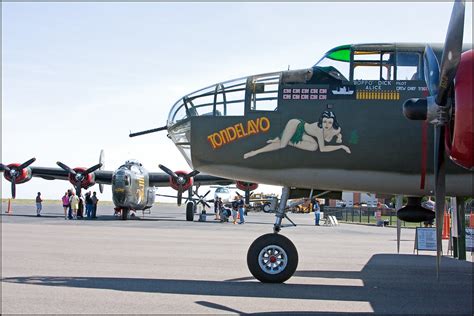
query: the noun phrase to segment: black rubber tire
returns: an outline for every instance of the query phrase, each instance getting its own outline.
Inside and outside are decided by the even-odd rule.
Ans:
[[[130,212],[126,209],[122,209],[121,214],[121,219],[123,220],[127,220],[128,218],[128,212]]]
[[[269,203],[264,203],[262,206],[262,208],[263,212],[268,213],[272,212],[271,211],[270,206],[272,205]]]
[[[193,221],[194,219],[194,213],[195,211],[194,202],[187,202],[186,205],[186,221]]]
[[[289,279],[295,273],[298,263],[298,253],[294,244],[286,237],[275,233],[270,233],[261,236],[254,241],[249,248],[247,255],[247,264],[251,273],[255,278],[264,283],[282,283]],[[288,260],[287,265],[284,270],[277,274],[270,274],[264,271],[260,266],[258,260],[259,255],[263,248],[270,245],[275,245],[281,247],[286,253]]]

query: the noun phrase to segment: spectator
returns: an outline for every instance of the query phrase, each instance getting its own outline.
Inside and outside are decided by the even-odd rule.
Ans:
[[[215,216],[215,220],[220,220],[220,214],[222,210],[223,205],[222,200],[220,197],[216,197],[218,198],[215,198],[214,204]]]
[[[319,203],[317,199],[314,199],[313,204],[313,210],[315,214],[315,226],[320,226],[319,222],[320,220],[320,207]]]
[[[99,200],[98,199],[95,191],[94,190],[92,197],[91,196],[93,207],[92,214],[92,218],[94,219],[98,217],[96,215],[97,211],[97,205]]]
[[[232,203],[232,211],[231,211],[233,219],[233,224],[237,224],[237,216],[238,208],[238,204],[237,195],[236,197],[235,195],[234,200]]]
[[[69,205],[69,199],[68,192],[65,192],[64,196],[62,198],[62,202],[64,210],[64,217],[66,221],[68,217],[67,211],[68,213]]]
[[[239,219],[239,224],[243,224],[245,223],[244,214],[244,197],[237,192],[236,191],[237,195],[238,207],[239,216],[240,220]]]
[[[87,192],[85,196],[85,201],[86,215],[88,219],[90,219],[92,218],[93,206],[93,201],[91,197],[91,192]]]
[[[70,207],[71,205],[73,219],[77,219],[77,214],[79,206],[79,199],[75,193],[73,192],[71,192],[70,203]]]
[[[37,217],[41,217],[42,204],[41,194],[39,191],[36,198],[36,203],[37,211],[36,209],[37,215]]]
[[[73,192],[70,188],[67,192],[68,197],[69,201],[68,214],[68,219],[72,219],[73,217],[72,209],[70,201],[71,201],[72,192]]]
[[[83,218],[84,210],[84,197],[81,193],[80,197],[78,194],[79,202],[79,204],[77,212],[77,218]]]

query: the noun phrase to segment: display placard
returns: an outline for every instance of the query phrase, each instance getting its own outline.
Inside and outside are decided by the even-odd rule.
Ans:
[[[436,251],[436,228],[434,227],[417,227],[416,230],[415,245],[415,249],[419,250]]]
[[[474,228],[471,228],[467,227],[466,230],[466,235],[465,239],[466,243],[466,251],[474,252]]]

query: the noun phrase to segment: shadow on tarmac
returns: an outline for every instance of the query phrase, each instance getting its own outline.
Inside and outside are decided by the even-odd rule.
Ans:
[[[82,277],[32,276],[3,278],[1,282],[34,285],[114,290],[118,291],[213,296],[295,299],[369,302],[375,313],[408,314],[418,313],[429,314],[473,314],[473,263],[445,257],[442,258],[440,280],[436,278],[435,257],[430,255],[409,255],[379,254],[373,256],[361,271],[297,271],[291,281],[296,281],[300,277],[313,279],[310,284],[265,284],[253,281],[253,277],[245,277],[231,280],[219,281],[108,277]],[[331,285],[329,279],[357,279],[362,281],[363,285]],[[196,303],[223,311],[237,311],[219,304],[205,301],[200,301]],[[281,313],[294,313],[290,311]]]

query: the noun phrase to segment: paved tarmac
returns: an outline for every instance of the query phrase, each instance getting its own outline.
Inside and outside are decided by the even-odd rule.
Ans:
[[[110,207],[99,208],[99,220],[64,220],[60,205],[45,205],[42,217],[36,218],[34,205],[13,205],[13,215],[7,215],[2,204],[2,314],[26,313],[31,314],[111,314],[220,314],[224,313],[289,314],[304,313],[327,314],[349,313],[473,315],[473,270],[472,255],[468,254],[470,261],[459,261],[447,256],[442,258],[441,280],[436,279],[434,252],[421,251],[419,255],[413,255],[415,229],[402,229],[401,254],[396,254],[396,232],[394,228],[347,224],[342,224],[336,227],[313,226],[312,214],[294,214],[289,216],[299,225],[295,228],[284,228],[282,232],[294,242],[299,252],[299,266],[294,276],[284,284],[262,284],[252,277],[246,266],[247,249],[254,239],[261,235],[272,231],[273,214],[250,213],[244,225],[214,222],[210,215],[207,222],[185,222],[184,208],[168,205],[156,205],[144,219],[124,221],[114,218]]]

